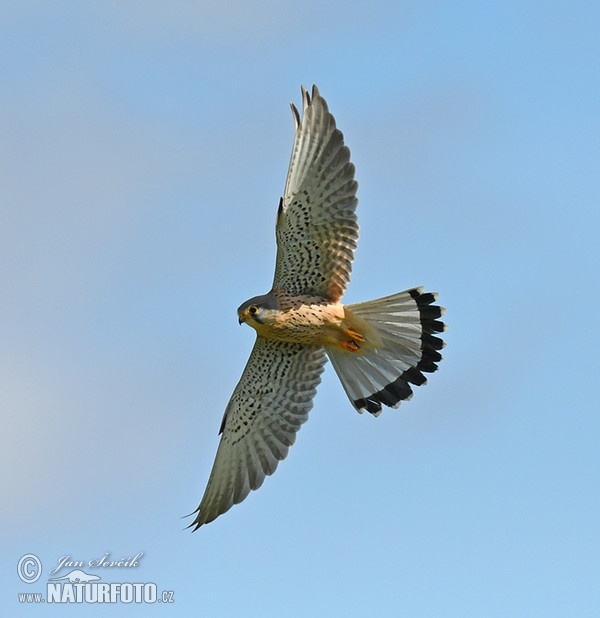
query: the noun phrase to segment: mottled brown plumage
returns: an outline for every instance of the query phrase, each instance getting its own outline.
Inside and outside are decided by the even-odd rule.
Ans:
[[[284,193],[279,205],[276,224],[277,256],[272,291],[244,302],[238,309],[239,320],[258,331],[255,346],[223,417],[220,442],[208,484],[192,525],[196,528],[215,519],[260,486],[286,455],[300,427],[306,420],[328,355],[353,406],[360,412],[366,410],[377,417],[383,405],[395,407],[412,395],[411,385],[425,384],[424,373],[436,371],[444,341],[434,334],[444,330],[441,308],[433,304],[437,296],[417,288],[372,301],[345,306],[340,301],[348,283],[358,236],[356,184],[349,151],[318,89],[313,85],[312,96],[302,87],[302,114],[292,105],[296,131]]]

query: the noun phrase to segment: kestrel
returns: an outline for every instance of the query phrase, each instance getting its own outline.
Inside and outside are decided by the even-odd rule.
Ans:
[[[446,326],[439,320],[445,310],[433,303],[438,296],[419,287],[379,299],[345,306],[340,301],[348,284],[358,235],[355,169],[343,137],[316,86],[310,95],[302,86],[302,117],[292,103],[295,126],[295,136],[284,193],[279,203],[276,222],[277,256],[272,291],[244,302],[238,309],[239,320],[258,331],[254,348],[227,407],[220,428],[221,437],[212,471],[194,522],[194,529],[217,518],[260,486],[286,456],[301,426],[307,419],[325,362],[329,358],[355,410],[379,416],[383,405],[395,408],[413,395],[412,386],[426,383],[425,373],[434,372],[441,357],[442,339],[432,333],[442,332]]]

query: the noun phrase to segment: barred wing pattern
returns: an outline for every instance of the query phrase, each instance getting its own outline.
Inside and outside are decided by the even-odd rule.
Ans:
[[[317,88],[313,85],[312,98],[302,86],[302,119],[296,108],[292,105],[296,128],[290,164],[283,197],[279,205],[276,229],[278,250],[273,288],[294,295],[319,296],[336,302],[341,298],[349,281],[352,261],[358,238],[358,226],[355,212],[357,204],[357,183],[354,179],[354,166],[350,161],[350,151],[344,144],[342,132],[336,128],[335,122]]]
[[[191,525],[195,529],[211,521],[245,499],[249,492],[259,488],[267,475],[273,474],[279,462],[287,456],[289,447],[295,442],[296,433],[307,419],[326,359],[323,348],[272,340],[258,337],[244,371],[227,407],[221,426],[222,435],[206,490],[197,511],[197,517]]]

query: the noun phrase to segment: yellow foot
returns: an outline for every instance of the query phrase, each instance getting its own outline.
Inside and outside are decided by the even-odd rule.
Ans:
[[[365,339],[360,333],[349,328],[345,330],[345,335],[349,337],[352,341],[354,343],[364,343]]]
[[[352,352],[356,352],[360,351],[360,346],[353,340],[349,340],[351,341],[344,341],[340,342],[340,346],[347,351]]]

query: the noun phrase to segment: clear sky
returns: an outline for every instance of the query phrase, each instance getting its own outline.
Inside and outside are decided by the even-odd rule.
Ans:
[[[600,146],[600,8],[592,1],[353,2],[332,0],[187,2],[107,0],[98,2],[8,0],[0,9],[0,436],[1,525],[0,604],[4,615],[58,615],[64,606],[18,603],[18,592],[43,592],[51,570],[63,556],[86,563],[109,552],[112,560],[144,553],[137,567],[104,569],[103,582],[152,582],[174,593],[173,604],[78,606],[77,615],[433,617],[599,616],[600,543],[598,358]],[[274,219],[294,137],[289,101],[300,103],[300,85],[317,83],[346,138],[358,173],[361,238],[347,300],[354,303],[420,285],[439,292],[449,327],[443,363],[411,401],[376,418],[354,412],[330,366],[326,371],[311,416],[278,472],[243,503],[194,534],[184,528],[202,495],[217,446],[220,418],[253,344],[254,332],[237,324],[236,306],[270,287],[275,256]],[[30,552],[41,559],[43,574],[36,584],[25,584],[16,576],[19,559]]]

